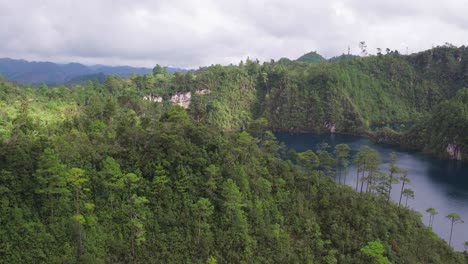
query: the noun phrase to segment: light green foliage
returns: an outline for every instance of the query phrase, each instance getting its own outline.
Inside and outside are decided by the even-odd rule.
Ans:
[[[429,227],[431,227],[432,229],[433,222],[435,215],[439,214],[438,213],[435,209],[431,207],[426,210],[427,213],[429,213]]]
[[[379,241],[369,241],[366,246],[360,249],[361,252],[368,256],[369,256],[373,257],[378,264],[389,264],[391,263],[388,259],[387,257],[383,256],[384,252],[384,248],[383,244]]]
[[[207,262],[205,263],[210,264],[217,264],[218,263],[215,257],[211,256],[207,259]]]
[[[308,151],[302,152],[297,154],[297,158],[296,158],[299,164],[300,164],[306,168],[311,169],[319,167],[320,161],[317,155],[311,150],[306,150]]]

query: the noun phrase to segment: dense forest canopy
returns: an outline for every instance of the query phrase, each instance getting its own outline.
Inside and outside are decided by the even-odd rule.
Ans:
[[[457,253],[422,223],[420,214],[387,200],[395,179],[405,181],[405,173],[399,170],[396,156],[388,175],[379,170],[380,158],[373,149],[363,148],[355,158],[350,156],[345,145],[332,149],[325,145],[315,152],[287,152],[268,130],[307,131],[323,132],[333,130],[344,133],[372,133],[372,125],[394,122],[415,122],[414,127],[428,128],[436,120],[442,120],[435,129],[417,134],[411,130],[399,133],[385,127],[387,139],[403,140],[411,136],[421,141],[416,147],[433,147],[435,151],[446,146],[431,145],[433,138],[442,137],[466,151],[466,114],[467,97],[465,48],[440,47],[419,54],[404,56],[394,53],[315,64],[285,60],[261,64],[250,59],[237,66],[211,66],[194,72],[170,74],[158,66],[148,75],[133,75],[129,78],[108,76],[103,84],[94,81],[83,85],[30,88],[0,79],[0,225],[0,259],[8,263],[327,263],[467,263],[467,253]],[[340,182],[346,180],[346,169],[351,161],[359,166],[360,181],[354,189]],[[409,190],[400,195],[411,196]]]
[[[169,99],[173,95],[182,92],[191,92],[193,96],[190,105],[189,110],[196,119],[225,130],[234,130],[244,128],[253,120],[260,118],[267,119],[269,129],[296,132],[332,132],[368,135],[377,140],[409,148],[426,151],[443,158],[458,158],[450,154],[446,149],[452,146],[455,152],[460,153],[461,159],[468,160],[468,141],[465,124],[455,117],[447,118],[439,133],[432,137],[419,131],[433,131],[432,122],[427,122],[437,113],[438,105],[445,101],[458,97],[457,91],[468,86],[468,48],[446,45],[415,54],[405,55],[387,49],[386,54],[380,52],[375,56],[360,57],[344,56],[339,60],[332,60],[328,62],[312,63],[284,59],[261,64],[257,61],[248,60],[237,66],[224,67],[216,65],[185,74],[166,75],[162,74],[135,76],[131,79],[141,92]],[[454,127],[447,137],[442,130]],[[201,90],[207,90],[210,94],[196,94]],[[395,130],[395,124],[401,126]],[[409,131],[415,126],[416,131]]]

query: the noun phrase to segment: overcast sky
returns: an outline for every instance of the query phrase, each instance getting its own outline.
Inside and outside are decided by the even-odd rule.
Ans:
[[[79,62],[89,64],[127,65],[152,67],[157,63],[162,65],[192,68],[214,64],[236,64],[247,57],[256,58],[262,61],[284,57],[294,59],[307,52],[315,50],[327,58],[347,52],[347,46],[351,47],[351,52],[357,54],[359,41],[366,41],[370,53],[375,53],[376,48],[398,49],[402,53],[419,51],[449,42],[458,46],[468,44],[468,0],[446,0],[442,1],[424,0],[331,0],[327,1],[301,0],[234,0],[230,1],[190,0],[0,0],[0,57],[6,57],[59,62]]]

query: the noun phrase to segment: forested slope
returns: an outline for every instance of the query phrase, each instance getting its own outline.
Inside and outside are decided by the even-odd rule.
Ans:
[[[240,67],[213,67],[196,73],[169,75],[163,72],[127,79],[109,76],[104,84],[90,83],[84,86],[30,89],[0,80],[0,194],[0,260],[5,263],[335,263],[389,263],[467,263],[467,254],[457,253],[421,223],[419,214],[386,201],[385,197],[372,193],[359,193],[327,176],[321,166],[307,166],[303,169],[279,157],[285,153],[272,135],[259,126],[257,139],[246,132],[226,131],[219,128],[235,129],[242,126],[252,127],[250,107],[260,116],[266,108],[256,100],[263,93],[254,86],[264,74],[254,74],[260,67],[253,64]],[[142,99],[144,94],[153,93],[167,100],[171,94],[190,90],[195,93],[189,111],[168,102],[158,103]],[[324,150],[320,155],[333,161],[334,152]],[[195,94],[197,89],[212,89],[210,94]],[[276,78],[269,76],[271,86]]]
[[[362,58],[356,57],[344,57],[337,61],[312,63],[283,59],[261,64],[256,61],[247,60],[236,66],[212,66],[185,74],[166,75],[161,73],[153,75],[134,77],[132,81],[140,91],[168,99],[179,92],[192,92],[192,98],[189,109],[191,113],[196,119],[226,130],[246,128],[251,121],[260,118],[266,118],[270,129],[295,132],[333,132],[375,136],[376,128],[392,127],[396,124],[406,124],[402,141],[385,141],[389,143],[409,142],[411,137],[421,144],[406,144],[402,146],[430,152],[440,157],[447,157],[447,145],[434,148],[434,144],[429,144],[425,134],[406,134],[411,126],[419,127],[426,123],[439,104],[456,96],[458,90],[468,86],[468,49],[464,47],[457,48],[449,45],[406,56],[394,51]],[[465,127],[459,126],[448,135],[434,133],[431,141],[448,142],[459,142],[453,136],[466,133]],[[463,143],[456,146],[462,154],[462,159],[468,159],[468,150]],[[209,91],[207,94],[196,94],[201,90]],[[392,137],[379,137],[380,142]]]

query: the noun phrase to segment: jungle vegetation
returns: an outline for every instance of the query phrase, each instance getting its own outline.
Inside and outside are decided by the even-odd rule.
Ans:
[[[31,88],[0,79],[0,259],[5,263],[372,263],[467,263],[468,254],[456,252],[421,222],[421,214],[405,208],[404,201],[414,195],[409,188],[398,190],[391,187],[398,181],[407,182],[406,173],[398,168],[398,157],[393,157],[390,172],[384,172],[379,169],[380,158],[376,151],[364,146],[356,156],[349,155],[349,147],[342,145],[332,149],[326,145],[304,152],[287,151],[270,130],[325,132],[334,126],[337,132],[363,134],[372,133],[372,125],[393,122],[414,122],[414,127],[431,125],[430,118],[440,118],[449,123],[440,123],[432,136],[463,143],[462,127],[450,126],[450,122],[465,122],[463,115],[454,117],[450,114],[466,107],[465,48],[440,47],[419,54],[403,56],[394,52],[363,58],[353,58],[316,64],[284,60],[264,63],[248,60],[236,66],[213,66],[186,73],[169,74],[162,67],[155,67],[152,73],[129,77],[108,76],[103,84],[90,81],[85,85]],[[172,96],[188,92],[192,94],[190,105],[186,110],[169,102]],[[347,168],[352,162],[360,167],[356,188],[346,185]],[[389,201],[390,192],[398,192],[402,198],[399,204]],[[149,95],[162,98],[162,103],[142,99]],[[430,146],[430,140],[423,139],[420,147]],[[413,134],[411,128],[409,134],[419,138],[429,134]]]

